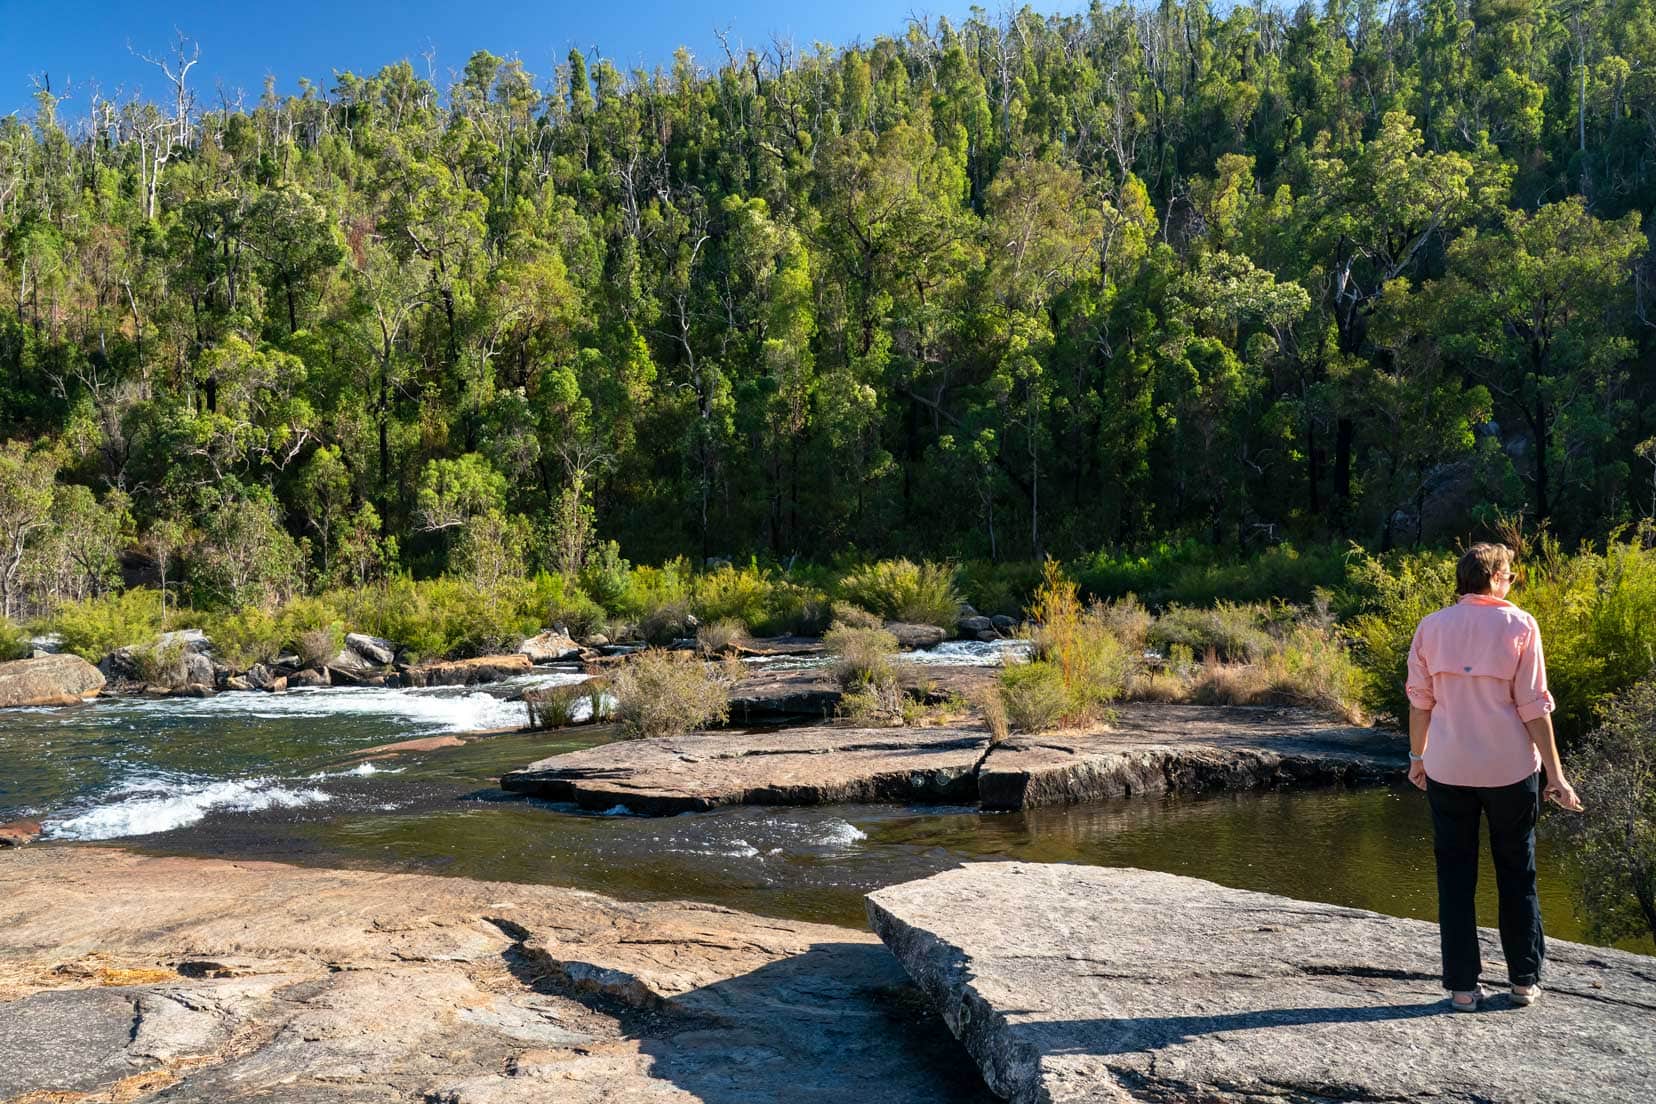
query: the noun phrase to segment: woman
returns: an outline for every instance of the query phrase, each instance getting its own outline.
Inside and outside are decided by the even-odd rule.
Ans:
[[[1475,908],[1480,817],[1487,816],[1499,899],[1499,930],[1515,1004],[1528,1005],[1537,1000],[1545,946],[1536,887],[1534,835],[1542,795],[1565,809],[1579,812],[1582,806],[1561,767],[1550,716],[1555,702],[1548,691],[1540,635],[1535,618],[1506,600],[1514,579],[1511,549],[1501,544],[1474,544],[1457,563],[1458,603],[1423,618],[1415,633],[1408,657],[1407,694],[1410,700],[1410,781],[1427,792],[1433,820],[1444,986],[1456,1011],[1476,1012],[1485,995],[1478,982],[1482,969]],[[1547,780],[1543,788],[1538,772],[1544,768]]]

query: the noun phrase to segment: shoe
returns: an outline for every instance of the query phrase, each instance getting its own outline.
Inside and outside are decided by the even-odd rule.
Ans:
[[[1534,1004],[1540,995],[1540,987],[1538,983],[1521,986],[1516,985],[1512,987],[1510,996],[1513,1003],[1520,1006],[1528,1006]]]
[[[1485,996],[1481,986],[1479,986],[1470,991],[1452,991],[1450,1004],[1453,1011],[1470,1013],[1478,1011]]]

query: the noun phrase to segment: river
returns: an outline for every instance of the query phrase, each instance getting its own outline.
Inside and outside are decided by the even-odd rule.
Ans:
[[[664,819],[596,815],[503,794],[494,784],[500,772],[554,752],[587,746],[606,737],[601,729],[495,735],[450,748],[363,762],[360,749],[410,738],[508,728],[524,723],[524,705],[508,698],[528,684],[577,680],[572,672],[542,671],[511,686],[432,690],[337,689],[166,700],[104,699],[76,707],[7,711],[0,719],[0,819],[44,817],[47,847],[102,840],[156,852],[272,859],[318,865],[411,870],[498,880],[565,884],[630,899],[691,898],[776,916],[862,926],[864,892],[969,861],[996,858],[1134,866],[1196,876],[1229,885],[1430,920],[1436,914],[1428,817],[1423,796],[1408,787],[1255,792],[1194,797],[1141,797],[1085,806],[988,815],[966,807],[858,806],[729,809]],[[1539,844],[1541,897],[1549,933],[1566,940],[1587,938],[1572,909],[1567,873],[1545,829]],[[1494,881],[1486,863],[1479,904],[1486,923],[1495,917]],[[1621,946],[1650,954],[1656,947],[1644,939]]]

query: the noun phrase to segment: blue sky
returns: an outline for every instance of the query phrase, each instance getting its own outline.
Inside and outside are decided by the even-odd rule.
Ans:
[[[622,67],[665,65],[681,43],[708,67],[721,59],[715,29],[728,29],[732,43],[767,44],[775,33],[807,46],[817,40],[841,44],[902,30],[911,14],[965,18],[972,0],[829,0],[825,3],[752,0],[590,0],[584,3],[524,3],[507,0],[368,2],[289,0],[273,3],[184,0],[87,3],[80,0],[0,0],[0,114],[33,110],[31,75],[48,74],[54,91],[70,90],[65,115],[81,114],[95,85],[107,95],[139,87],[149,99],[166,95],[160,74],[128,51],[159,54],[169,47],[176,28],[200,43],[202,58],[191,76],[203,102],[216,101],[218,87],[256,99],[269,72],[283,92],[295,91],[302,75],[330,88],[334,69],[367,73],[406,57],[423,76],[425,51],[435,49],[440,88],[477,48],[521,57],[530,71],[544,78],[572,47],[599,51]],[[1041,10],[1076,10],[1076,0],[1050,0]]]

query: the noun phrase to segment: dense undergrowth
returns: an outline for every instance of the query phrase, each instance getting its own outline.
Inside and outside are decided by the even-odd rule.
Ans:
[[[631,565],[610,547],[573,580],[547,574],[484,585],[456,576],[420,580],[401,576],[360,588],[328,590],[271,607],[227,611],[163,607],[157,590],[142,587],[60,605],[28,628],[60,634],[66,647],[94,661],[118,646],[152,643],[164,629],[199,628],[208,633],[221,660],[239,667],[335,642],[344,630],[397,640],[412,658],[481,654],[508,647],[548,625],[663,645],[693,637],[708,655],[723,653],[743,637],[875,628],[885,619],[952,625],[967,606],[984,613],[1007,613],[1032,624],[1036,662],[1009,674],[1004,696],[1011,726],[1036,728],[1096,716],[1117,698],[1308,704],[1350,717],[1395,722],[1406,710],[1402,687],[1406,649],[1420,618],[1454,600],[1453,552],[1445,550],[1371,554],[1358,547],[1274,548],[1248,559],[1228,559],[1198,544],[1163,544],[1135,553],[1102,553],[1047,570],[1030,562],[942,564],[902,560],[783,566],[758,562],[697,570],[683,557],[661,565]],[[1649,673],[1656,664],[1656,527],[1647,524],[1569,553],[1550,538],[1505,534],[1519,549],[1519,580],[1511,598],[1538,617],[1565,741],[1593,727],[1606,701]],[[852,681],[882,702],[889,679],[865,667]],[[27,648],[20,626],[2,625],[0,650],[15,656]]]

